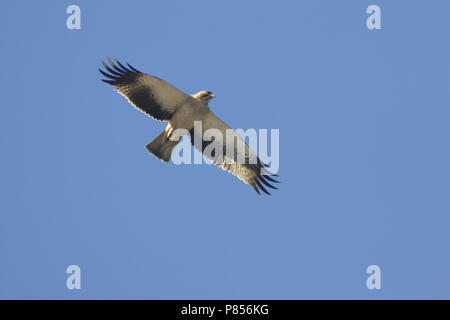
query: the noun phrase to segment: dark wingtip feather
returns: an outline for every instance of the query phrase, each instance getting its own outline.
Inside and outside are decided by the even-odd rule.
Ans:
[[[122,71],[120,71],[116,69],[111,69],[108,65],[104,64],[105,69],[112,74],[117,76],[119,77],[123,75],[125,73]]]
[[[254,185],[251,185],[254,190],[255,190],[258,195],[261,195],[259,191],[257,186],[255,185],[257,184],[252,184]]]
[[[259,188],[261,190],[268,195],[271,195],[264,187],[259,180],[259,179],[256,178],[255,181]]]
[[[122,70],[115,64],[114,63],[109,57],[108,60],[110,64],[114,69],[115,70],[120,73],[123,74],[127,72],[127,71]]]
[[[112,80],[116,80],[119,79],[120,76],[115,76],[111,74],[105,72],[100,69],[98,69],[102,75],[103,74],[106,77],[112,79]]]
[[[262,183],[266,185],[266,186],[271,188],[274,189],[278,189],[278,188],[274,186],[267,181],[264,176],[260,176],[259,178]]]
[[[122,64],[120,62],[116,57],[115,60],[118,66],[125,72],[132,72],[132,71],[128,69]]]
[[[282,183],[279,181],[274,179],[269,175],[263,175],[261,176],[268,180],[274,183]]]
[[[116,64],[107,56],[107,62],[102,61],[103,66],[106,70],[106,72],[100,69],[98,69],[101,74],[107,78],[113,80],[101,80],[111,85],[116,86],[121,83],[123,77],[129,74],[142,73],[135,68],[130,66],[131,70],[127,68],[115,58]]]
[[[100,80],[108,84],[112,85],[116,82],[112,80],[108,80],[102,79]]]
[[[128,63],[127,62],[128,67],[132,69],[131,70],[135,71],[134,72],[140,73],[142,72],[138,70],[132,66]]]

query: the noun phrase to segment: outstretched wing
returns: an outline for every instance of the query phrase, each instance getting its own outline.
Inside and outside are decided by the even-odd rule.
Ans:
[[[271,173],[266,168],[267,166],[261,162],[259,158],[254,154],[242,138],[233,130],[229,127],[211,112],[209,112],[203,119],[202,124],[202,137],[196,136],[194,136],[200,132],[196,132],[194,128],[190,131],[191,143],[216,165],[224,170],[229,172],[250,186],[260,195],[260,190],[270,195],[266,188],[278,189],[271,183],[278,183],[278,181],[271,177]],[[222,150],[218,150],[210,144],[219,142],[213,139],[210,141],[206,141],[202,139],[205,132],[209,129],[216,129],[221,132],[221,136],[224,140],[217,144],[223,146]],[[227,136],[226,129],[230,129]],[[197,146],[195,141],[200,141]]]
[[[172,116],[180,105],[192,98],[192,97],[175,88],[163,80],[143,73],[128,64],[126,67],[116,60],[115,64],[108,58],[109,66],[103,61],[103,65],[107,72],[98,69],[108,79],[103,81],[115,87],[120,94],[126,97],[131,104],[138,109],[157,120],[162,121],[170,120]]]

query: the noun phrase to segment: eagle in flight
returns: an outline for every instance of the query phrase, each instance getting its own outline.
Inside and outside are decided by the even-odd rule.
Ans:
[[[211,111],[208,105],[209,101],[216,96],[210,91],[201,91],[192,95],[186,94],[159,78],[145,74],[130,65],[125,66],[116,59],[115,63],[108,58],[109,65],[103,62],[106,72],[100,69],[99,70],[107,79],[101,80],[118,89],[117,92],[124,96],[133,106],[156,120],[169,122],[164,131],[146,146],[147,150],[153,155],[159,159],[166,162],[170,160],[172,151],[180,139],[172,134],[175,129],[184,129],[189,131],[192,144],[202,153],[211,142],[203,140],[203,133],[209,129],[217,129],[227,138],[223,143],[223,153],[222,161],[217,161],[217,157],[206,156],[216,165],[229,172],[250,186],[260,195],[260,190],[270,195],[266,187],[277,189],[272,183],[278,183],[267,169],[267,165],[263,164],[238,134],[232,131],[232,137],[226,136],[225,132],[230,128]],[[194,121],[201,121],[202,127],[201,137],[195,137]],[[201,139],[201,145],[194,144],[195,139]],[[233,153],[232,157],[226,155],[230,149]],[[249,161],[252,157],[255,161]],[[240,159],[245,161],[235,161]],[[238,145],[243,146],[239,149]]]

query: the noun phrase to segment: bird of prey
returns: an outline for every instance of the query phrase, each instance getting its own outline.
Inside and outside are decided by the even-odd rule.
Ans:
[[[214,128],[221,131],[225,135],[225,131],[230,128],[223,122],[209,109],[208,102],[216,96],[211,91],[201,91],[192,95],[186,94],[172,86],[162,79],[143,73],[130,65],[125,66],[116,59],[115,63],[108,58],[109,65],[103,62],[106,72],[100,69],[99,70],[107,79],[101,80],[116,88],[118,93],[124,96],[136,108],[158,121],[167,121],[168,124],[164,131],[146,146],[147,150],[157,158],[166,162],[170,160],[172,151],[180,140],[171,135],[175,129],[184,129],[190,132],[192,144],[203,153],[204,149],[212,142],[202,140],[204,131]],[[229,130],[234,133],[223,142],[223,160],[218,162],[216,157],[207,156],[216,165],[229,172],[250,186],[260,195],[260,190],[270,195],[266,187],[277,189],[272,183],[278,183],[267,170],[267,166],[260,161],[238,134],[233,131]],[[194,137],[194,121],[202,121],[202,137]],[[194,138],[202,139],[200,147],[194,144]],[[233,151],[232,157],[225,153],[227,146]],[[252,157],[257,161],[249,161]],[[245,159],[239,162],[235,159]],[[236,145],[244,146],[239,149]]]

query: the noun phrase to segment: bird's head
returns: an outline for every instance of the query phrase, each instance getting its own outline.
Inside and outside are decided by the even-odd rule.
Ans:
[[[201,91],[193,95],[194,98],[205,102],[207,103],[208,102],[212,99],[216,97],[215,96],[212,92],[208,91]]]

